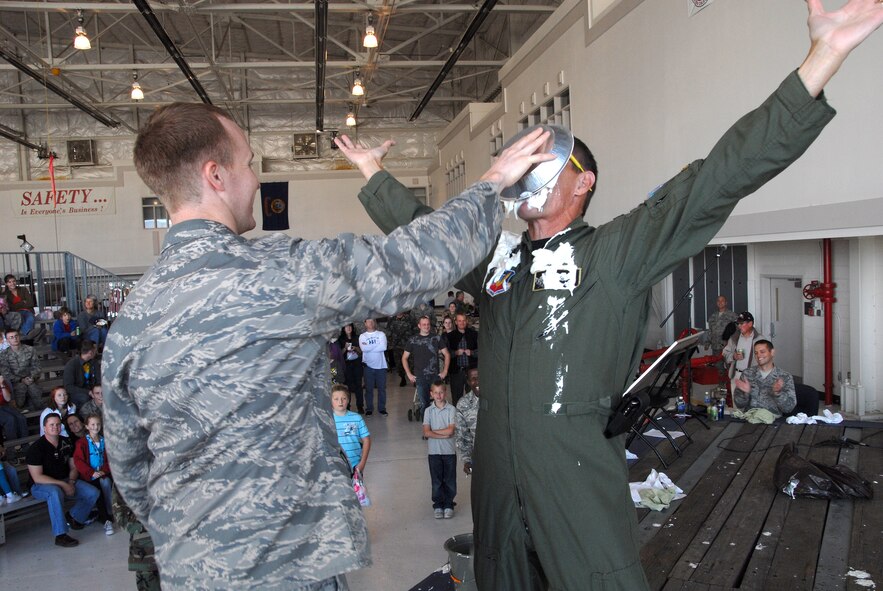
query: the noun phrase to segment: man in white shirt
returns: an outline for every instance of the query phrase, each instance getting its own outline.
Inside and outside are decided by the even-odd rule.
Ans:
[[[365,402],[366,416],[373,414],[374,402],[374,390],[375,384],[377,389],[377,400],[379,413],[384,416],[388,416],[386,408],[386,376],[388,367],[385,355],[387,347],[387,339],[385,333],[377,329],[375,319],[366,319],[365,324],[365,331],[359,337],[359,345],[362,351],[365,368],[364,374],[365,378]]]

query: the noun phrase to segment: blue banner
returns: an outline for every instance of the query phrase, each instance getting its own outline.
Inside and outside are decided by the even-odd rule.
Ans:
[[[261,184],[261,201],[263,217],[263,222],[262,229],[266,231],[277,231],[289,229],[288,211],[288,182],[267,182]]]

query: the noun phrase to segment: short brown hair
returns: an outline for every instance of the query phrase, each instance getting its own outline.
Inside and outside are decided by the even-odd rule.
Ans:
[[[174,103],[156,109],[138,135],[134,149],[134,161],[138,174],[151,190],[155,192],[167,209],[173,212],[184,203],[198,203],[200,199],[199,182],[199,167],[208,160],[213,160],[224,166],[231,165],[234,151],[233,140],[221,122],[222,118],[234,121],[225,111],[216,106],[198,103]]]
[[[347,396],[348,400],[350,396],[349,388],[345,385],[336,383],[332,385],[331,390],[332,394],[336,392],[344,392]]]

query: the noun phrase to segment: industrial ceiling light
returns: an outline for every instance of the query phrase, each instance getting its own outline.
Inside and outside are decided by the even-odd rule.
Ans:
[[[373,18],[370,13],[368,16],[368,23],[366,27],[366,33],[363,40],[363,46],[367,48],[375,48],[378,46],[378,42],[373,25]]]
[[[347,114],[345,122],[346,126],[351,127],[357,126],[356,125],[356,119],[354,113],[351,111]]]
[[[74,47],[79,50],[87,50],[91,49],[91,43],[87,35],[84,25],[84,18],[81,10],[76,11],[78,15],[77,17],[78,25],[75,30]]]
[[[361,80],[358,73],[356,74],[351,92],[354,96],[364,96],[364,88]]]
[[[144,100],[144,94],[140,84],[138,81],[138,76],[137,72],[133,72],[133,81],[130,95],[132,100]]]

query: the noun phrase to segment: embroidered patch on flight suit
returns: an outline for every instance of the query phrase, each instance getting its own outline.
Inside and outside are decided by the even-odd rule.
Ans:
[[[511,281],[515,274],[515,271],[511,269],[506,269],[498,277],[495,273],[493,281],[487,282],[486,291],[492,298],[508,291],[511,287]]]

